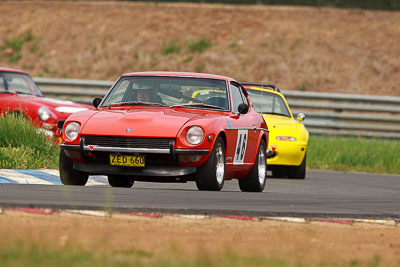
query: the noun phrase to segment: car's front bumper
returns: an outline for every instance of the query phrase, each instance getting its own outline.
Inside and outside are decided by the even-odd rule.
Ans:
[[[267,151],[267,165],[277,165],[296,166],[300,165],[305,155],[307,146],[296,143],[281,142],[276,145],[274,150],[270,148]]]
[[[79,171],[91,174],[106,175],[128,175],[150,177],[148,176],[160,177],[189,176],[195,173],[201,161],[191,163],[187,161],[181,162],[181,160],[193,157],[199,159],[211,152],[207,149],[178,149],[174,148],[174,142],[170,141],[169,148],[163,147],[118,147],[112,146],[90,145],[86,144],[83,138],[79,145],[61,144],[60,148],[64,150],[67,156],[71,158],[73,162],[73,168]],[[137,167],[117,166],[109,164],[109,154],[132,155],[144,155],[146,158],[146,167]]]
[[[61,148],[67,151],[80,151],[83,156],[85,153],[94,152],[98,152],[121,153],[129,153],[133,154],[137,153],[150,154],[169,154],[172,158],[176,158],[177,155],[202,155],[209,154],[211,150],[205,149],[178,149],[174,148],[174,143],[171,142],[169,149],[163,148],[138,148],[116,147],[94,146],[86,145],[81,142],[81,145],[76,145],[60,144],[60,148]]]
[[[186,166],[154,166],[142,168],[136,167],[113,166],[108,164],[102,163],[95,163],[77,162],[73,162],[73,168],[80,171],[92,174],[105,175],[121,175],[144,176],[169,177],[174,176],[183,176],[190,175],[195,173],[197,169],[196,167]]]

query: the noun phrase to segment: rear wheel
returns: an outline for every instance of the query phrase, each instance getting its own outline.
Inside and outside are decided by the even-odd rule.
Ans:
[[[200,167],[199,167],[195,176],[197,189],[201,190],[220,191],[224,185],[225,175],[225,145],[221,137],[218,137],[210,155],[206,162]]]
[[[242,178],[238,180],[241,191],[248,192],[261,192],[264,190],[266,182],[266,173],[267,169],[266,158],[266,154],[265,141],[261,140],[253,167],[247,176]]]
[[[288,168],[288,176],[289,178],[300,179],[305,179],[306,175],[306,155],[305,153],[302,163],[298,166],[293,166]]]
[[[73,163],[71,159],[66,155],[64,150],[60,149],[59,167],[60,177],[61,182],[65,185],[75,185],[84,186],[87,182],[89,175],[86,173],[78,171],[74,169],[73,168]]]
[[[110,186],[113,187],[118,187],[129,188],[133,186],[134,182],[134,181],[131,177],[122,175],[108,175],[108,181]]]

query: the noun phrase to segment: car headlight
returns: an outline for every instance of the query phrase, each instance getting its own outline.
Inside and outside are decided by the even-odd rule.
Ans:
[[[70,122],[65,128],[64,134],[69,140],[73,141],[78,137],[78,133],[80,128],[80,124],[76,122]]]
[[[201,143],[203,141],[204,137],[204,131],[198,126],[193,126],[188,130],[186,134],[186,138],[189,143],[193,145],[197,145]]]
[[[278,136],[277,135],[276,140],[283,141],[296,141],[296,138],[295,137],[287,136]]]
[[[50,117],[50,110],[45,106],[43,106],[39,108],[38,113],[39,118],[43,121],[47,121]]]

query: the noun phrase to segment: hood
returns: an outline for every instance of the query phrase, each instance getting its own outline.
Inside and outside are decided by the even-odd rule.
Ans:
[[[149,137],[159,137],[172,138],[176,137],[180,129],[191,119],[200,115],[199,113],[182,112],[167,108],[135,108],[137,109],[123,110],[101,110],[94,115],[85,123],[81,132],[82,135],[88,134],[92,135],[95,133],[96,135],[115,136],[126,136]],[[127,128],[132,129],[127,132]]]
[[[272,135],[276,135],[276,134],[279,130],[279,134],[286,135],[290,136],[290,133],[295,133],[297,130],[297,122],[295,119],[288,117],[276,115],[267,114],[263,114],[264,120],[266,121],[269,130]]]
[[[49,109],[53,109],[53,113],[55,111],[62,114],[71,114],[80,111],[91,109],[93,109],[94,108],[90,106],[85,104],[82,104],[67,100],[63,100],[51,98],[35,96],[21,95],[19,95],[19,100],[25,102],[31,102],[29,103],[35,102],[37,105],[44,106],[48,107]]]

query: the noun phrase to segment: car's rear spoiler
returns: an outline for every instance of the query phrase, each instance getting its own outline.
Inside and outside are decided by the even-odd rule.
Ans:
[[[239,82],[244,86],[255,86],[263,88],[270,88],[274,90],[275,91],[280,92],[279,87],[278,89],[275,85],[267,83],[260,83],[244,82]]]

